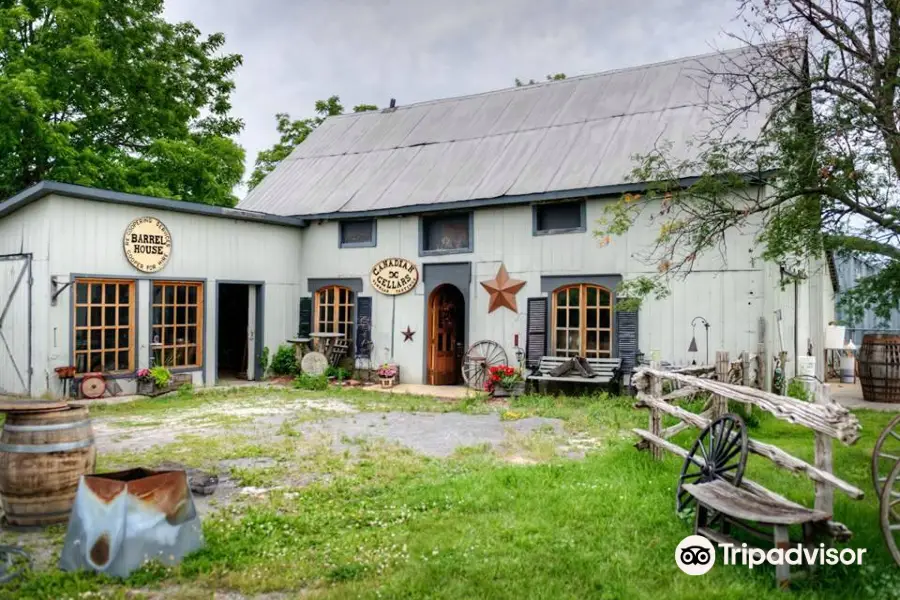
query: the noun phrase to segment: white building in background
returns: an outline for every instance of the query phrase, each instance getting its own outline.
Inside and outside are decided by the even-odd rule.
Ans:
[[[512,89],[329,118],[234,210],[45,182],[0,204],[0,394],[60,395],[57,367],[74,366],[78,376],[99,371],[121,393],[133,393],[136,370],[158,363],[191,374],[195,383],[210,385],[238,374],[258,379],[261,352],[313,331],[344,333],[352,342],[351,350],[372,364],[397,363],[404,383],[458,384],[461,355],[469,344],[484,339],[499,342],[512,363],[520,347],[531,365],[543,354],[621,357],[628,368],[638,350],[675,363],[702,362],[717,350],[754,351],[763,339],[770,357],[782,348],[790,354],[789,373],[796,354],[822,354],[823,327],[833,319],[834,277],[824,260],[803,284],[782,289],[780,267],[759,259],[751,232],[730,236],[727,257],[703,257],[666,300],[647,300],[638,313],[616,311],[616,284],[652,269],[635,258],[656,236],[649,222],[604,245],[591,232],[606,203],[645,185],[627,182],[633,154],[649,151],[660,138],[672,141],[677,152],[691,152],[689,140],[709,125],[709,111],[698,88],[697,69],[722,58],[712,55]],[[502,266],[517,282],[516,311],[502,307],[489,313],[490,293],[482,284],[496,279]],[[708,348],[702,327],[697,332],[698,353],[690,354],[691,320],[699,315],[710,323]],[[754,134],[762,119],[745,122],[739,134]],[[774,317],[781,310],[781,333]]]

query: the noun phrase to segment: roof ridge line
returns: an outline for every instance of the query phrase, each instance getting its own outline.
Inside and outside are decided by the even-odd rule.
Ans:
[[[777,42],[770,42],[769,44],[745,45],[726,50],[717,50],[706,53],[665,60],[652,63],[618,68],[592,73],[588,73],[560,80],[540,81],[530,84],[500,88],[472,94],[466,94],[422,101],[398,106],[393,109],[381,109],[376,111],[350,112],[327,117],[327,119],[339,119],[347,117],[357,117],[368,114],[381,114],[387,110],[394,112],[421,106],[496,94],[523,89],[532,89],[608,75],[612,75],[628,71],[636,72],[662,66],[691,61],[748,50],[771,44],[778,44],[787,42],[788,40]]]
[[[429,142],[406,146],[401,145],[382,149],[375,149],[357,152],[312,155],[304,157],[286,157],[279,163],[296,162],[306,160],[368,154],[378,152],[386,152],[406,148],[480,140],[506,135],[524,133],[541,130],[550,130],[568,126],[595,123],[607,120],[633,116],[665,112],[671,110],[678,110],[690,107],[702,106],[709,103],[694,103],[692,104],[685,104],[653,110],[619,113],[598,118],[531,128],[449,140],[440,142]]]

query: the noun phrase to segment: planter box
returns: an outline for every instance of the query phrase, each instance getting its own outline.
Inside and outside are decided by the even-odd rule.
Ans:
[[[178,374],[173,374],[168,385],[161,387],[157,386],[154,381],[146,382],[138,382],[137,390],[139,395],[154,397],[169,393],[176,391],[184,385],[192,383],[194,377],[189,373],[180,373]]]
[[[525,382],[519,382],[509,389],[505,388],[500,385],[496,385],[491,395],[496,398],[517,397],[524,395],[525,391]]]

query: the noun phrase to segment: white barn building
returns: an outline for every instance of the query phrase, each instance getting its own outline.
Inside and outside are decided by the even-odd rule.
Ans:
[[[640,191],[644,184],[628,182],[633,156],[668,138],[677,152],[690,152],[689,139],[709,125],[709,108],[697,82],[698,69],[722,57],[708,56],[370,112],[330,117],[233,210],[45,182],[0,204],[0,394],[60,395],[55,368],[75,365],[77,373],[102,372],[121,393],[133,393],[135,372],[158,361],[193,375],[194,383],[210,385],[241,372],[258,378],[261,351],[312,331],[344,333],[372,364],[397,363],[404,383],[458,384],[460,355],[470,343],[487,338],[504,346],[511,363],[520,347],[531,364],[543,354],[621,357],[630,366],[638,349],[674,363],[701,362],[717,350],[754,351],[762,338],[771,357],[784,345],[792,364],[810,347],[821,357],[824,326],[834,318],[834,279],[824,259],[801,286],[782,289],[780,267],[759,259],[752,231],[731,236],[726,257],[704,256],[667,299],[646,301],[638,313],[616,312],[616,284],[652,269],[634,257],[655,238],[655,227],[637,226],[605,246],[591,232],[605,205],[627,191]],[[389,295],[373,288],[372,268],[390,257],[410,262],[419,276],[407,292]],[[523,286],[516,292],[517,308],[489,311],[490,294],[481,283],[495,279],[502,265]],[[156,242],[166,242],[168,261],[160,268],[127,242],[155,251]],[[694,316],[710,322],[708,349],[702,329],[697,331],[698,354],[688,354]],[[754,135],[762,122],[743,122],[743,134]],[[778,309],[783,316],[781,342],[774,316]]]

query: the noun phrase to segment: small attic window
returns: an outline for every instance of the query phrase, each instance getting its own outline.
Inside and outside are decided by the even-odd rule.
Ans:
[[[541,204],[533,205],[533,226],[535,235],[546,235],[563,233],[582,232],[586,231],[586,208],[584,200]]]
[[[421,217],[420,234],[420,255],[460,253],[473,252],[472,237],[473,213],[456,213],[445,215],[430,215]]]
[[[339,247],[343,248],[364,247],[376,247],[376,223],[375,219],[366,219],[364,220],[341,221],[339,225]]]

